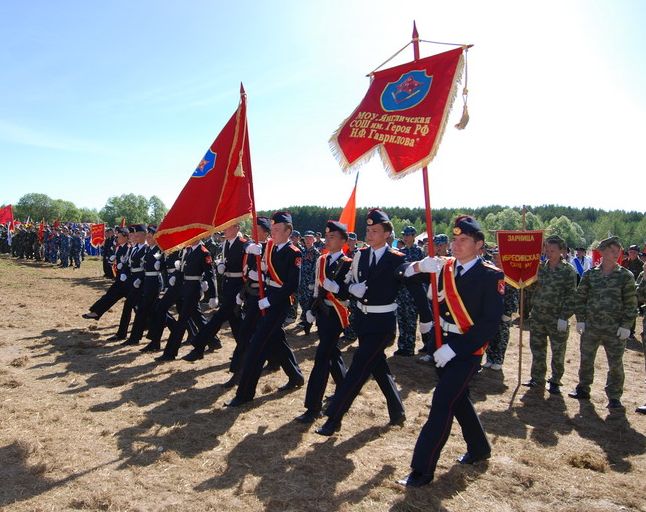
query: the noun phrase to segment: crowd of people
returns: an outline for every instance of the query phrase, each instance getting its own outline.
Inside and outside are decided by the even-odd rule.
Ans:
[[[97,321],[123,298],[124,302],[117,332],[107,340],[134,347],[147,340],[140,352],[160,352],[155,361],[166,363],[177,359],[183,344],[191,348],[181,359],[194,362],[223,347],[217,333],[228,323],[235,343],[229,367],[230,377],[223,385],[237,390],[227,406],[236,408],[253,400],[264,368],[282,369],[287,379],[281,392],[307,385],[304,410],[295,420],[308,425],[326,417],[316,433],[327,437],[340,430],[344,418],[366,381],[373,376],[385,398],[391,426],[406,422],[405,408],[385,353],[396,342],[395,357],[411,357],[418,354],[420,363],[434,365],[438,374],[429,417],[421,431],[413,455],[410,474],[399,482],[406,486],[420,486],[431,482],[454,417],[460,422],[468,450],[458,461],[468,465],[489,458],[492,449],[469,397],[468,383],[483,366],[490,371],[502,371],[513,318],[519,307],[519,291],[506,284],[496,247],[486,247],[484,234],[477,220],[464,214],[456,219],[450,236],[441,233],[433,238],[435,257],[427,256],[426,240],[418,240],[415,228],[408,225],[397,238],[387,213],[376,208],[367,215],[365,243],[338,221],[327,221],[324,232],[296,231],[288,211],[257,218],[258,241],[242,234],[236,222],[214,236],[166,254],[157,246],[155,226],[137,225],[108,229],[101,253],[105,277],[111,280],[110,286],[82,317]],[[620,408],[624,382],[623,355],[627,341],[634,337],[639,307],[646,301],[643,255],[631,245],[621,265],[617,263],[624,249],[616,236],[600,242],[601,263],[593,266],[583,247],[571,254],[560,236],[547,237],[537,280],[526,292],[532,360],[529,388],[560,394],[565,367],[565,352],[572,316],[580,339],[579,384],[568,396],[581,400],[589,399],[597,347],[603,346],[610,362],[606,388],[609,409]],[[284,327],[294,322],[307,336],[315,326],[319,340],[312,370],[307,380],[287,339]],[[75,258],[67,248],[68,228],[64,226],[50,232],[58,259]],[[430,280],[436,274],[440,337],[435,337]],[[358,339],[358,348],[348,362],[341,347]],[[548,343],[551,350],[551,377],[546,381]],[[335,391],[326,399],[324,395],[331,375]],[[40,247],[41,256],[54,253]],[[213,311],[208,321],[203,311]],[[164,330],[170,332],[163,345]],[[646,414],[646,405],[636,410]],[[29,257],[19,251],[15,257]]]
[[[89,224],[66,223],[53,226],[48,224],[39,225],[28,222],[18,224],[11,233],[6,225],[0,225],[0,254],[10,253],[15,258],[46,262],[65,268],[79,268],[86,255],[96,256],[100,254],[100,249],[91,245],[90,230]]]

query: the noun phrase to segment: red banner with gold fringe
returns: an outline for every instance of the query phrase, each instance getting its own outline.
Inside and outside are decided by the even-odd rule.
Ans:
[[[505,281],[516,288],[523,288],[530,285],[536,281],[543,244],[543,232],[539,230],[533,231],[520,230],[516,231],[497,231],[497,239],[502,269],[505,275]]]

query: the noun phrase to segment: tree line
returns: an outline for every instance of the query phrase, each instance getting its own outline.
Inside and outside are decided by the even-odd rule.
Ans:
[[[590,247],[600,240],[612,235],[619,236],[625,246],[636,244],[642,247],[646,241],[646,216],[644,212],[616,210],[609,211],[593,208],[577,208],[554,205],[543,205],[527,209],[525,216],[525,229],[543,229],[548,235],[557,234],[565,239],[570,247]],[[124,217],[127,223],[144,223],[159,224],[167,212],[167,208],[159,197],[153,195],[149,198],[133,194],[110,197],[100,210],[76,207],[72,202],[59,199],[53,199],[45,194],[30,193],[21,197],[14,207],[14,216],[23,221],[29,217],[36,223],[43,219],[49,222],[104,222],[109,225],[118,225]],[[496,205],[474,208],[441,208],[432,210],[434,234],[444,233],[450,234],[450,228],[456,216],[462,214],[474,215],[481,223],[489,243],[495,243],[495,231],[523,229],[522,208]],[[290,206],[283,209],[291,212],[295,228],[302,232],[309,229],[322,232],[327,220],[339,218],[342,207],[304,206]],[[404,227],[410,225],[414,226],[420,234],[426,231],[426,216],[424,208],[387,207],[387,211],[399,236]],[[366,216],[370,208],[357,208],[356,233],[361,240],[365,237]],[[258,215],[270,216],[274,211],[259,211]],[[249,232],[250,224],[245,222],[245,231]]]

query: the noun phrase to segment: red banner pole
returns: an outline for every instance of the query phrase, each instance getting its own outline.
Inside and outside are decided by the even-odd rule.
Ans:
[[[433,240],[433,236],[432,213],[430,199],[428,171],[427,166],[424,166],[422,170],[425,205],[425,209],[428,243],[428,254],[431,258],[435,256],[435,250]],[[430,280],[432,291],[432,298],[434,325],[435,341],[436,349],[442,345],[442,338],[439,319],[439,308],[438,293],[437,274],[430,274]],[[415,22],[414,22],[412,38],[413,42],[414,60],[416,61],[420,59],[419,46],[419,37]]]
[[[259,243],[258,235],[257,216],[254,191],[251,165],[244,171],[249,173],[250,191],[250,196],[252,208],[252,236],[255,243]],[[265,296],[264,281],[262,278],[261,255],[255,255],[258,276],[259,292],[259,299],[263,299]],[[246,139],[242,149],[245,150],[245,146],[249,145],[246,112],[245,110],[245,127]],[[242,82],[240,85],[240,93],[242,98],[246,103],[246,94]],[[260,310],[262,316],[264,316],[266,311]],[[249,159],[250,162],[250,155],[247,155]]]

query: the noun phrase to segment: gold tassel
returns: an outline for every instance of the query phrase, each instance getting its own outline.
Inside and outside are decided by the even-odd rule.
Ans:
[[[456,125],[455,123],[455,128],[459,130],[463,130],[467,125],[469,121],[469,115],[467,105],[465,100],[465,102],[463,106],[463,111],[462,116],[460,120]]]

